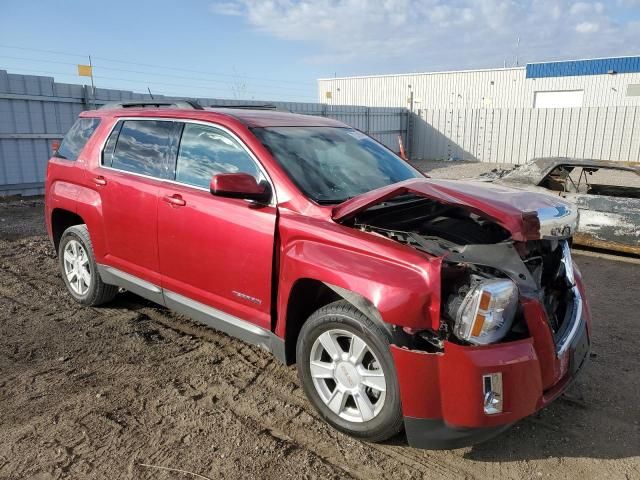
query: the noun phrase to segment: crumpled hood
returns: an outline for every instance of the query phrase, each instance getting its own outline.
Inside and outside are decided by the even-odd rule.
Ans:
[[[476,214],[492,220],[510,232],[514,240],[523,241],[545,238],[566,238],[573,234],[577,225],[577,207],[555,196],[507,187],[500,185],[469,181],[442,180],[430,178],[416,178],[397,183],[364,193],[335,206],[332,211],[333,221],[340,222],[349,220],[359,213],[377,204],[405,194],[413,194],[434,200],[445,204],[458,206]]]

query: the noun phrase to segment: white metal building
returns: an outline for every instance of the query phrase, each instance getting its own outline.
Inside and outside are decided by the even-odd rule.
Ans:
[[[318,80],[319,101],[334,105],[352,105],[398,107],[410,107],[410,98],[413,91],[414,111],[420,109],[471,108],[552,108],[573,107],[640,106],[640,57],[617,57],[619,58],[530,64],[524,67],[476,70],[328,78]]]
[[[403,74],[320,79],[318,83],[319,101],[331,105],[357,105],[383,107],[405,107],[411,111],[408,146],[413,159],[461,159],[500,163],[525,163],[535,157],[548,156],[570,156],[620,161],[640,162],[640,56],[527,64],[526,67],[444,72]]]

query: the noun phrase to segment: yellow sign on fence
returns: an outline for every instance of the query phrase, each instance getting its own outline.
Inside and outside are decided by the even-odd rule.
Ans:
[[[92,75],[92,66],[88,65],[79,65],[81,64],[77,65],[78,75],[81,76],[86,76],[91,77]]]

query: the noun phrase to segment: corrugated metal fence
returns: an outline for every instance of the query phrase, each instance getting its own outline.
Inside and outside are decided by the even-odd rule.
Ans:
[[[422,110],[411,117],[412,157],[416,159],[456,159],[500,163],[522,164],[535,157],[562,156],[636,162],[640,161],[640,107],[631,106],[559,109],[543,109],[523,108]]]
[[[52,141],[61,139],[73,123],[80,112],[111,101],[149,99],[149,95],[126,91],[96,88],[94,100],[89,88],[80,85],[57,83],[50,77],[10,74],[0,69],[0,195],[10,195],[15,194],[30,195],[42,193],[46,164],[52,149]],[[292,112],[333,118],[366,132],[393,150],[398,151],[398,134],[407,143],[407,129],[408,111],[403,108],[348,106],[332,106],[324,104],[308,103],[251,101],[198,98],[201,105],[263,104],[268,103]]]

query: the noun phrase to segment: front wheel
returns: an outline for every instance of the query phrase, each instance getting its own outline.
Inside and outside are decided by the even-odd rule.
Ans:
[[[390,335],[385,329],[379,326],[348,302],[342,300],[328,305],[315,312],[303,325],[297,344],[297,361],[299,377],[303,388],[311,403],[326,421],[339,430],[356,437],[375,442],[386,440],[402,430],[402,417],[399,391],[393,362],[390,351]]]

